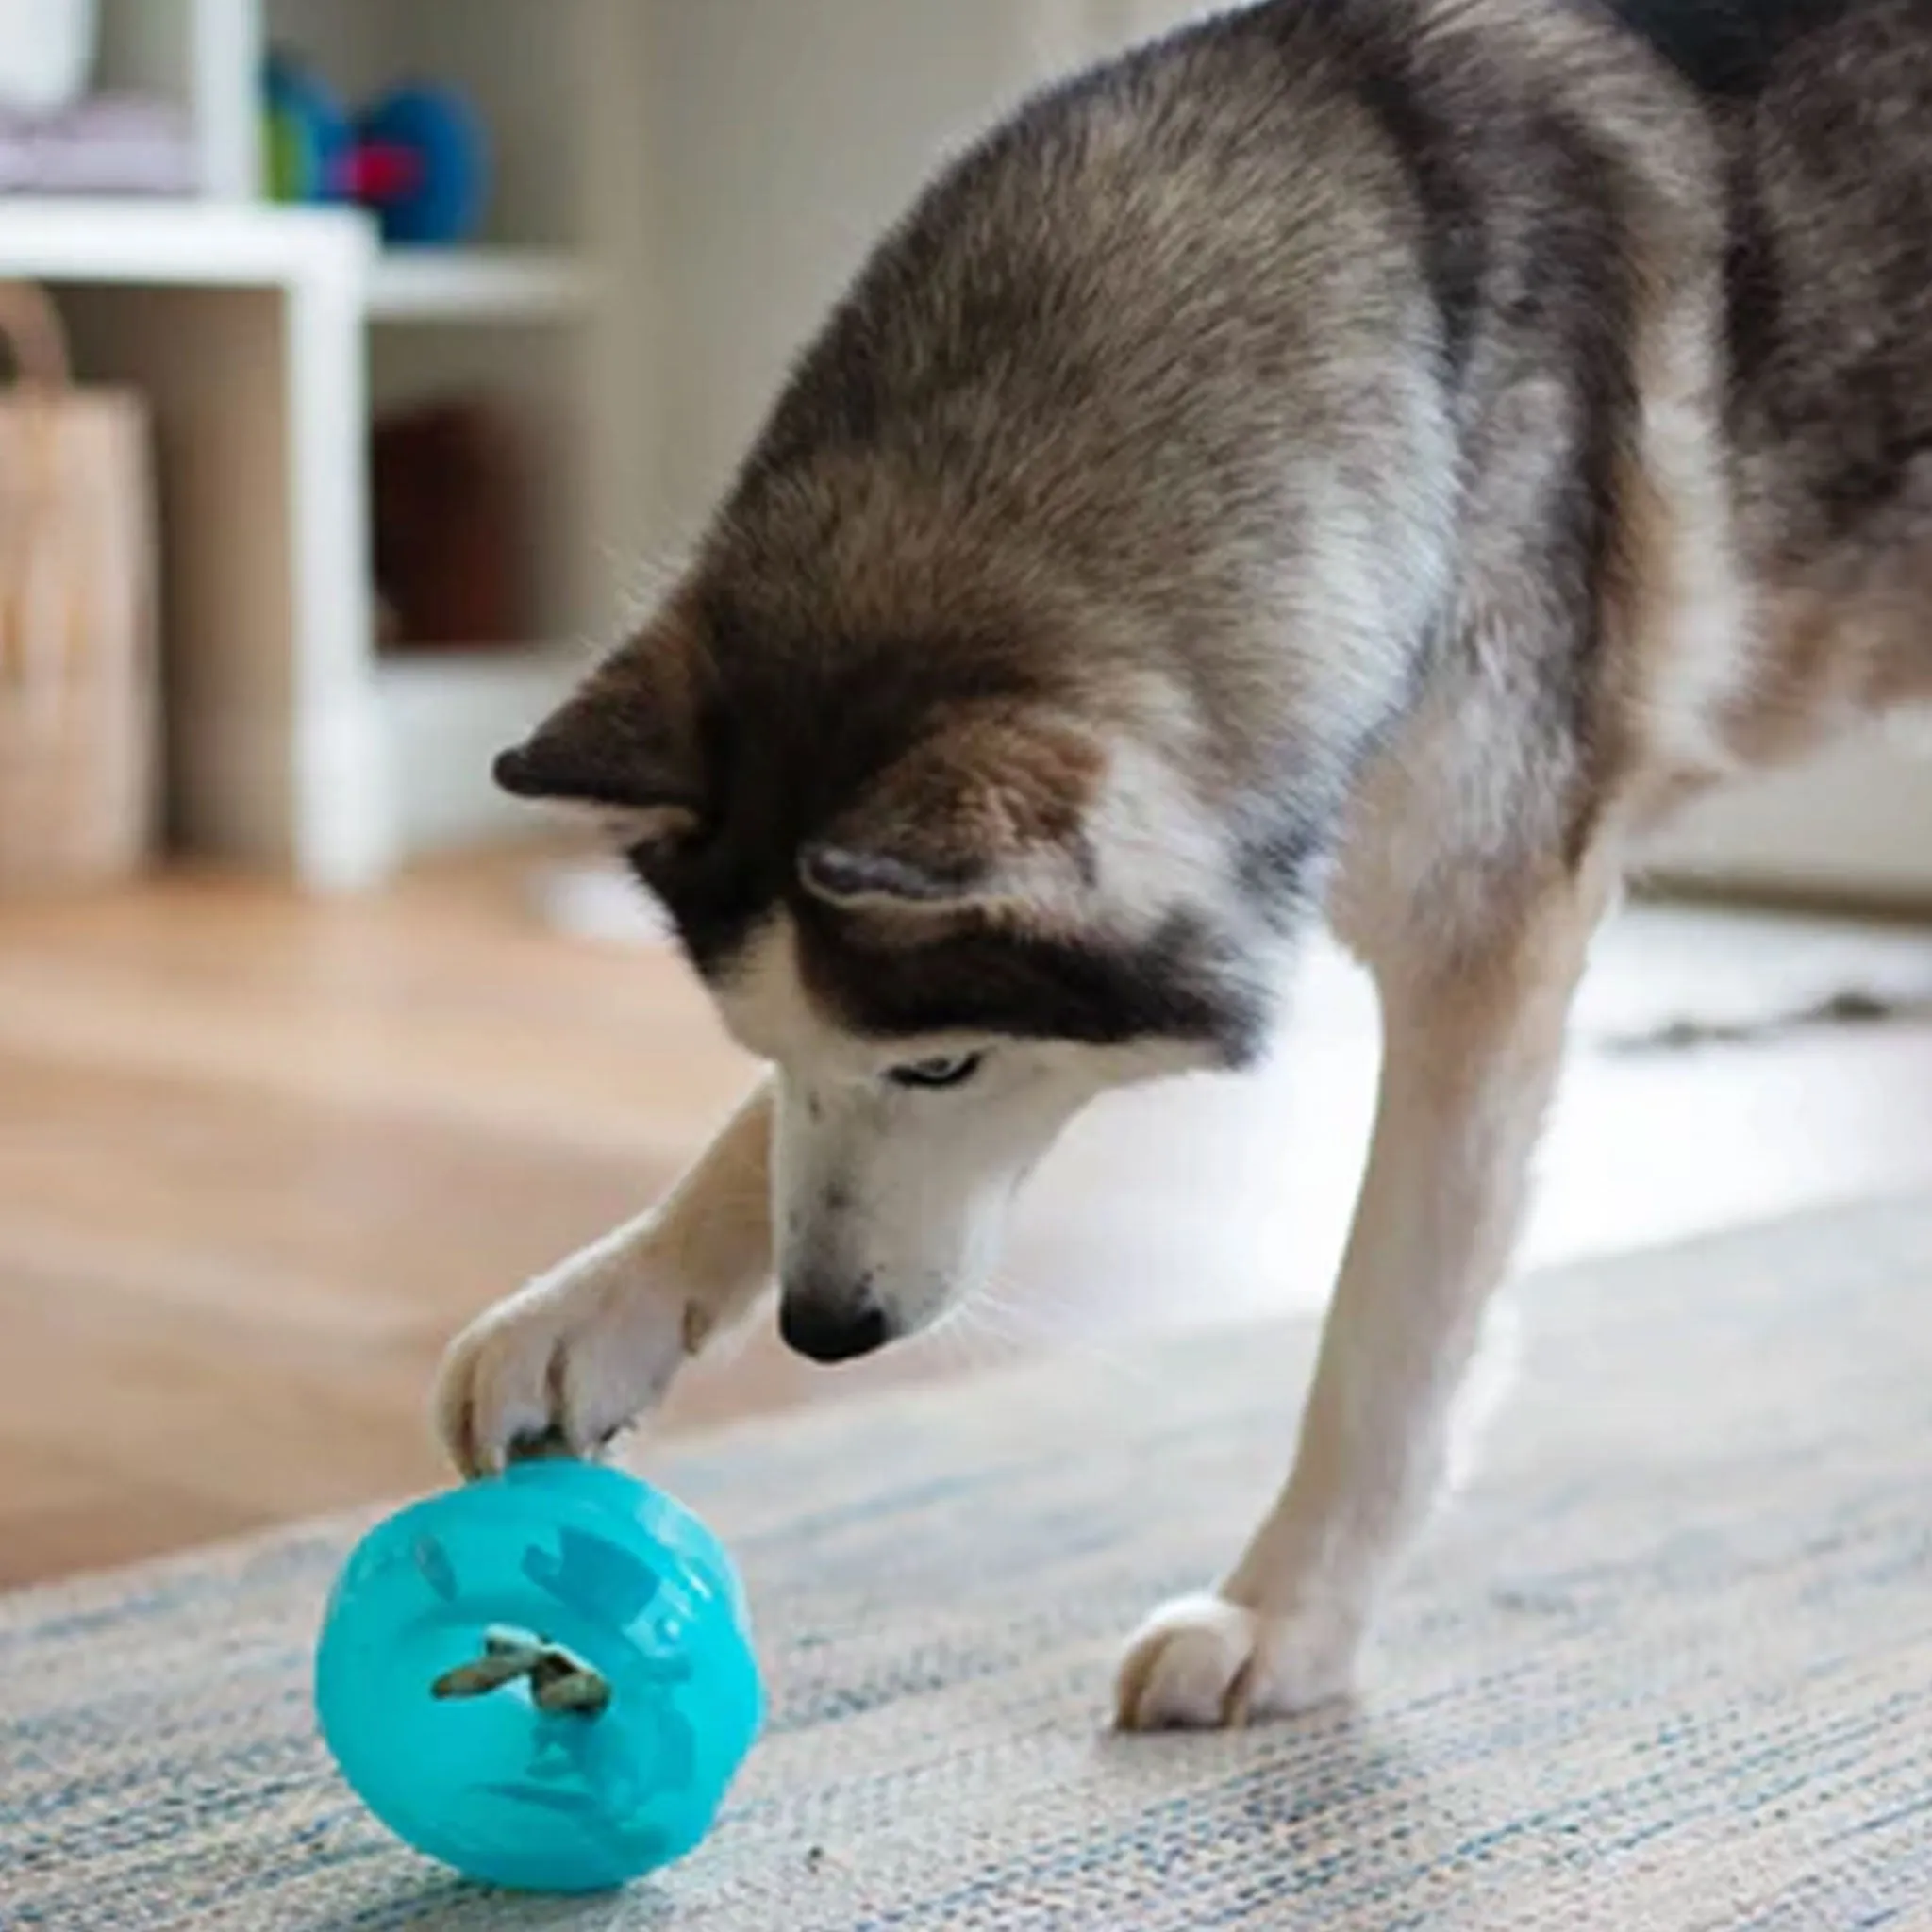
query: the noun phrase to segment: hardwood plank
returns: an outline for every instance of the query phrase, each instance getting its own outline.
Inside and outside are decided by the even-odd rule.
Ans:
[[[673,952],[564,941],[528,911],[527,854],[438,867],[368,901],[309,901],[243,879],[183,876],[85,903],[0,907],[0,1587],[440,1482],[423,1408],[440,1348],[469,1313],[653,1198],[724,1114],[752,1074]],[[834,1375],[785,1357],[766,1325],[681,1388],[667,1424],[677,1427],[972,1368],[1052,1341],[1109,1356],[1132,1329],[1316,1304],[1340,1246],[1369,1116],[1375,1042],[1360,989],[1318,974],[1282,1054],[1247,1082],[1190,1082],[1108,1102],[1078,1126],[1029,1192],[997,1293],[937,1337]],[[1528,1254],[1538,1261],[1661,1240],[1810,1202],[1932,1183],[1932,1029],[1786,1038],[1726,1053],[1617,1058],[1584,1051],[1558,1110]],[[1641,945],[1614,970],[1642,973]]]

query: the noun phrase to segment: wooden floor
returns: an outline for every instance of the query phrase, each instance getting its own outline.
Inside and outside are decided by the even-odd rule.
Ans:
[[[671,953],[560,940],[530,913],[525,859],[444,868],[368,902],[315,904],[255,883],[183,878],[89,905],[0,910],[0,1586],[104,1564],[440,1480],[423,1421],[425,1389],[442,1341],[473,1310],[653,1196],[739,1094],[750,1075]],[[1333,1265],[1368,1115],[1374,1037],[1360,988],[1324,958],[1275,1066],[1247,1082],[1199,1082],[1113,1101],[1082,1125],[1033,1191],[1001,1292],[938,1339],[852,1373],[807,1371],[762,1335],[683,1392],[679,1424],[979,1363],[1052,1340],[1112,1353],[1129,1329],[1316,1303]],[[1593,1047],[1589,1024],[1551,1147],[1532,1259],[1646,1243],[1817,1200],[1932,1184],[1932,1028],[1823,1031],[1693,1054],[1614,1055]],[[1776,1003],[1750,961],[1791,954],[1755,927],[1642,926],[1607,950],[1597,1034],[1629,1018],[1673,1018],[1687,968],[1713,958],[1735,1000]],[[1853,936],[1851,959],[1932,986],[1932,939]]]

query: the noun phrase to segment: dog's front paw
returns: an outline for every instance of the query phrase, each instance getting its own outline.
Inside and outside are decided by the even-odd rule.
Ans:
[[[519,1453],[559,1451],[589,1457],[660,1400],[674,1376],[705,1338],[702,1313],[673,1279],[655,1273],[648,1256],[628,1244],[603,1255],[593,1250],[489,1310],[453,1343],[443,1361],[435,1400],[436,1424],[450,1457],[466,1477],[496,1473]]]
[[[1357,1646],[1354,1637],[1307,1618],[1266,1616],[1218,1595],[1199,1595],[1172,1602],[1155,1613],[1133,1639],[1119,1671],[1116,1690],[1117,1723],[1125,1731],[1239,1727],[1253,1720],[1307,1710],[1348,1692]]]

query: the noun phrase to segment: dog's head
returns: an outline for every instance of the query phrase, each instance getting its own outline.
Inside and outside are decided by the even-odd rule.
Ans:
[[[1102,1090],[1168,1071],[1240,1064],[1257,1049],[1267,1019],[1254,899],[1240,889],[1238,844],[1198,769],[1173,692],[1080,692],[1053,678],[1023,679],[958,635],[879,654],[845,636],[813,650],[788,634],[743,629],[719,591],[690,595],[607,662],[569,704],[498,766],[501,782],[517,794],[575,802],[606,815],[641,881],[661,900],[734,1036],[777,1073],[774,1215],[785,1335],[807,1355],[841,1359],[921,1328],[990,1272],[1015,1188],[1074,1114]]]

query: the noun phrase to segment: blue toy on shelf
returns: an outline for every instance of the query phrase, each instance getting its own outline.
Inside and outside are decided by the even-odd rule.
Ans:
[[[347,1560],[330,1599],[316,1659],[315,1698],[323,1733],[346,1779],[377,1817],[408,1842],[476,1880],[522,1890],[581,1892],[614,1888],[684,1856],[705,1837],[762,1722],[762,1695],[741,1584],[721,1544],[689,1510],[615,1469],[571,1461],[538,1461],[406,1508],[371,1531]]]
[[[271,198],[282,203],[358,204],[375,213],[385,241],[392,244],[455,244],[474,238],[483,224],[489,187],[489,147],[482,125],[464,98],[447,88],[413,84],[395,89],[352,119],[316,75],[286,56],[275,55],[267,62],[263,78],[266,163]]]

